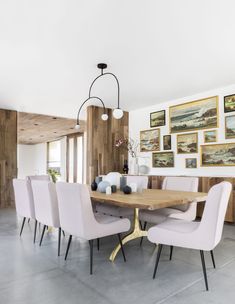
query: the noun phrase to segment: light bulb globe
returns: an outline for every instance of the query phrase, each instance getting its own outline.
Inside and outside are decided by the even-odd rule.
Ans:
[[[117,108],[113,110],[113,117],[116,119],[121,119],[122,118],[124,113],[123,113],[122,109],[118,108]]]
[[[108,115],[106,114],[102,114],[101,117],[102,120],[104,121],[108,120]]]

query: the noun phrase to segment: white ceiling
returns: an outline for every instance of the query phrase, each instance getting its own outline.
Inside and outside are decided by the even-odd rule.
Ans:
[[[99,74],[95,64],[105,61],[109,66],[108,71],[115,73],[119,78],[121,89],[121,105],[126,111],[190,95],[235,83],[235,20],[234,16],[235,6],[234,0],[110,0],[8,0],[0,2],[0,107],[15,109],[20,111],[71,117],[75,117],[79,105],[87,98],[88,88],[93,78]],[[108,107],[116,107],[116,89],[112,79],[104,79],[94,88],[96,95],[101,96]]]

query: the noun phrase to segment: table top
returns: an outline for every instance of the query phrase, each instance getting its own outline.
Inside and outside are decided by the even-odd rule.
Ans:
[[[115,205],[122,207],[136,208],[152,210],[161,209],[161,208],[170,207],[187,203],[194,201],[201,202],[205,201],[207,197],[207,193],[197,192],[175,191],[170,190],[150,189],[146,189],[141,193],[137,193],[125,194],[121,191],[117,191],[117,192],[110,195],[106,195],[106,193],[101,193],[97,191],[90,191],[91,199],[94,201],[98,201],[104,203]]]

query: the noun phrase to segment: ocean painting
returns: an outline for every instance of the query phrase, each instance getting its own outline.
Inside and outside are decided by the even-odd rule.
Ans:
[[[156,127],[165,125],[165,110],[161,110],[163,111],[159,111],[150,113],[150,127]]]
[[[235,166],[235,143],[227,143],[223,144],[217,144],[205,145],[201,145],[201,165],[204,166]]]
[[[185,167],[188,168],[197,168],[197,159],[195,158],[186,158],[185,161]]]
[[[217,140],[217,130],[210,130],[208,131],[204,131],[204,141],[205,143],[216,142]]]
[[[169,108],[170,122],[170,129],[171,133],[184,132],[192,130],[196,130],[208,128],[213,128],[218,127],[218,96],[208,98],[199,100],[178,105]]]
[[[186,134],[179,134],[177,137],[177,153],[181,154],[190,153],[197,153],[198,151],[198,134],[196,133],[190,133]]]
[[[225,135],[226,139],[235,138],[235,115],[231,115],[233,116],[229,116],[225,117]]]
[[[146,152],[155,151],[159,151],[160,149],[160,129],[151,129],[153,130],[148,130],[140,131],[140,152]]]
[[[224,97],[224,112],[231,112],[235,111],[235,94],[227,96]]]
[[[174,167],[174,156],[173,152],[157,152],[152,154],[152,166],[156,168],[157,167],[161,168],[168,167]]]

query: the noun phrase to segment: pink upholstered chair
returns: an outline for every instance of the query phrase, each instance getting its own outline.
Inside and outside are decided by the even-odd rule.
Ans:
[[[208,285],[205,262],[204,255],[204,251],[210,251],[214,269],[215,265],[213,250],[221,240],[224,221],[229,198],[232,188],[231,182],[222,182],[214,186],[210,190],[206,202],[204,211],[201,222],[192,222],[184,220],[169,218],[160,224],[149,229],[147,236],[150,242],[159,244],[156,262],[153,275],[153,278],[155,278],[156,273],[162,249],[163,245],[167,245],[200,250],[201,259],[203,270],[206,288],[208,291]]]
[[[25,178],[31,181],[34,180],[39,180],[50,181],[50,176],[45,174],[46,175],[36,175],[28,176]]]

